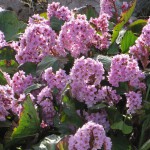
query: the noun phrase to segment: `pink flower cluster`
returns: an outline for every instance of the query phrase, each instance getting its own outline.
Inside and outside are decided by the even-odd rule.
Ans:
[[[43,24],[49,25],[50,25],[50,24],[49,20],[46,19],[42,17],[38,14],[34,14],[33,16],[29,18],[28,24],[29,26],[35,24],[42,24],[45,25]]]
[[[108,86],[102,86],[101,89],[98,90],[97,97],[105,102],[111,106],[118,103],[120,101],[121,97],[117,94],[116,90],[112,89],[112,87]]]
[[[42,118],[45,123],[45,124],[52,125],[53,123],[53,117],[55,116],[56,112],[54,108],[53,101],[53,97],[51,93],[52,93],[51,89],[47,87],[45,87],[45,89],[44,87],[38,95],[37,98],[37,103],[39,104],[42,109]]]
[[[44,24],[32,24],[26,28],[25,32],[21,37],[18,46],[16,58],[19,63],[32,62],[36,62],[36,63],[42,60],[42,58],[48,55],[53,53],[53,47],[55,44],[56,34],[48,25]]]
[[[146,68],[146,67],[149,63],[149,57],[150,41],[150,20],[149,18],[147,25],[143,28],[142,33],[138,38],[136,41],[134,46],[130,47],[130,54],[132,54],[136,59],[141,61],[144,68]]]
[[[69,77],[65,72],[64,70],[60,69],[57,71],[55,72],[57,73],[53,73],[52,68],[51,66],[50,68],[46,69],[42,77],[47,83],[48,87],[51,89],[57,88],[59,91],[58,95],[57,93],[58,97],[56,98],[60,99],[60,96],[68,81],[69,81]]]
[[[91,121],[101,125],[104,127],[105,131],[108,131],[110,129],[110,125],[108,119],[107,120],[107,115],[106,111],[102,111],[100,112],[92,113],[84,112],[84,115],[85,119],[87,122]]]
[[[132,114],[135,113],[136,110],[141,108],[142,100],[142,96],[140,92],[137,92],[137,93],[133,91],[129,91],[131,92],[125,94],[127,99],[127,102],[126,107],[128,108],[127,112],[128,114]]]
[[[110,17],[109,16],[108,14],[103,13],[103,14],[98,17],[100,18],[91,19],[90,22],[95,25],[99,33],[98,33],[94,35],[94,39],[93,43],[95,46],[97,48],[101,50],[103,49],[107,49],[109,47],[110,43],[110,36],[111,36],[108,31],[109,31],[109,21],[108,21]]]
[[[14,93],[12,89],[9,85],[5,85],[5,86],[0,85],[0,121],[4,121],[6,120],[5,117],[8,116],[9,112],[7,111],[11,109],[12,100],[13,101],[15,100],[14,95]]]
[[[0,31],[0,48],[1,48],[7,45],[7,42],[5,41],[5,37],[2,31]]]
[[[114,5],[112,4],[114,4],[116,0],[101,0],[100,3],[100,15],[104,13],[108,14],[111,18],[113,15],[113,11]]]
[[[33,77],[30,75],[25,75],[25,72],[23,71],[18,71],[20,72],[16,72],[12,78],[11,84],[13,91],[17,94],[22,94],[26,88],[32,84],[33,82]]]
[[[67,54],[63,53],[66,50],[70,52],[72,56],[76,58],[80,56],[81,54],[86,55],[87,55],[88,50],[89,51],[92,44],[92,40],[94,36],[95,32],[95,31],[90,25],[87,20],[84,19],[87,17],[83,17],[79,16],[81,17],[77,17],[77,19],[73,19],[68,22],[64,22],[66,23],[62,26],[58,39],[57,40],[57,44],[56,49],[58,52],[63,50],[62,55],[64,56]]]
[[[82,126],[82,128],[79,128],[75,134],[75,135],[70,136],[69,141],[69,147],[68,145],[69,150],[94,150],[101,149],[103,145],[105,150],[111,150],[112,145],[111,140],[110,138],[106,136],[105,131],[102,125],[100,125],[90,121]]]
[[[113,57],[109,74],[108,79],[112,86],[119,87],[119,83],[124,82],[128,82],[130,86],[141,89],[145,89],[145,84],[143,83],[143,79],[145,79],[145,75],[144,74],[139,68],[137,61],[131,57],[128,56],[130,55],[120,54],[122,55],[117,55]]]
[[[90,58],[85,59],[84,57],[79,58],[81,59],[76,59],[70,73],[71,84],[71,88],[72,96],[74,97],[81,102],[85,102],[87,105],[89,107],[96,103],[97,101],[95,98],[95,97],[97,90],[97,86],[99,86],[101,81],[102,81],[104,72],[103,65],[102,63],[94,60]]]
[[[47,14],[49,18],[53,17],[53,16],[63,20],[65,21],[69,21],[71,19],[72,15],[71,11],[67,8],[69,7],[60,6],[60,3],[58,2],[53,2],[53,3],[48,5],[47,12]]]

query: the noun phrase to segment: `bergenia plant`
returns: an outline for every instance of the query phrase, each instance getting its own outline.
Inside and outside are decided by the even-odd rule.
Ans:
[[[0,112],[0,150],[25,150],[29,149],[38,150],[116,150],[146,150],[150,149],[150,75],[149,65],[150,45],[150,19],[132,19],[132,14],[136,5],[136,0],[129,2],[123,2],[119,7],[116,0],[100,0],[100,11],[98,14],[93,7],[89,6],[78,9],[72,10],[55,2],[48,4],[47,12],[40,14],[36,14],[30,17],[28,23],[23,22],[18,20],[13,12],[9,11],[0,11]]]

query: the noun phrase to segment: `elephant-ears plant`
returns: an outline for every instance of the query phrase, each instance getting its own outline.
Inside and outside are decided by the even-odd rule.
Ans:
[[[147,20],[134,18],[132,21],[132,14],[136,5],[136,0],[129,3],[123,2],[121,7],[117,9],[116,0],[101,0],[100,3],[101,10],[99,15],[93,7],[89,5],[73,10],[54,2],[48,5],[47,12],[40,14],[36,14],[30,17],[28,23],[23,22],[18,20],[14,12],[8,11],[0,12],[0,110],[0,149],[4,150],[15,149],[54,150],[90,150],[94,149],[113,150],[129,150],[133,149],[148,150],[150,146],[149,125],[150,121],[149,117],[150,111],[150,100],[149,69],[149,52],[150,46],[149,42],[150,24],[150,19]],[[131,51],[141,44],[138,50],[134,52]],[[142,49],[144,56],[139,52]]]

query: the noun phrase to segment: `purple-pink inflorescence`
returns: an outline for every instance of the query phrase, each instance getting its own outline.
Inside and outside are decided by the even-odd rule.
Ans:
[[[140,109],[142,107],[141,103],[142,105],[142,94],[139,92],[130,91],[130,92],[125,94],[127,99],[127,102],[126,107],[128,108],[127,112],[128,114],[132,114],[136,112],[136,110]]]
[[[19,46],[18,46],[16,58],[19,63],[32,62],[39,63],[42,59],[43,58],[48,55],[53,54],[53,47],[55,44],[56,37],[56,33],[51,29],[51,27],[45,24],[41,23],[42,24],[35,24],[29,25],[26,29],[24,34],[20,37]]]
[[[96,103],[97,101],[95,98],[95,94],[97,91],[96,85],[97,87],[100,83],[102,81],[104,72],[103,65],[102,63],[94,60],[90,58],[85,59],[84,57],[79,58],[81,59],[76,59],[73,67],[71,70],[70,74],[71,84],[71,88],[72,96],[76,98],[81,102],[85,102],[85,104],[89,107]]]
[[[147,67],[148,63],[149,65],[149,57],[150,41],[150,20],[149,18],[147,25],[142,29],[142,33],[141,34],[137,39],[135,43],[135,46],[134,44],[131,48],[130,46],[130,51],[129,51],[136,59],[141,61],[144,68]]]
[[[108,79],[111,84],[115,87],[119,87],[119,83],[124,82],[128,82],[129,86],[136,87],[134,88],[141,89],[145,89],[146,87],[143,81],[144,78],[145,80],[145,76],[144,74],[140,69],[136,60],[131,57],[128,56],[130,55],[122,54],[121,55],[117,55],[113,57],[109,74]]]
[[[100,125],[90,121],[82,126],[82,128],[79,128],[75,134],[75,135],[70,136],[69,141],[69,150],[94,150],[101,149],[103,146],[105,150],[111,150],[112,145],[111,140],[110,138],[106,136],[105,131],[102,125]]]

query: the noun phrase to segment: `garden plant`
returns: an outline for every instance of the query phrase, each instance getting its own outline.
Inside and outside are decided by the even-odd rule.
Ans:
[[[98,14],[92,6],[88,6],[77,9],[71,10],[57,2],[48,3],[47,12],[40,14],[36,14],[30,17],[27,23],[18,20],[14,12],[10,11],[1,11],[0,14],[0,111],[0,150],[150,150],[150,71],[149,67],[150,43],[150,19],[138,19],[132,16],[136,4],[136,0],[129,2],[123,2],[120,7],[116,5],[116,0],[100,0],[100,11]]]

